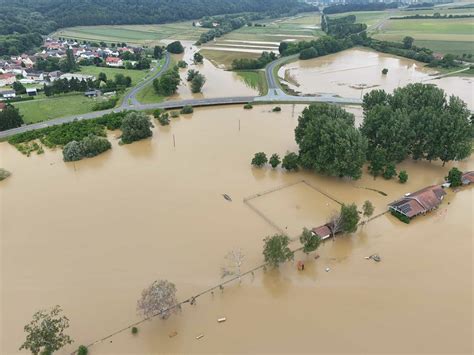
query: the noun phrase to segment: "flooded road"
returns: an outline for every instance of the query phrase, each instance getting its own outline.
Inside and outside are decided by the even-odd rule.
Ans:
[[[118,131],[110,134],[113,150],[95,158],[65,165],[60,151],[47,150],[44,155],[25,157],[6,143],[0,143],[0,166],[12,172],[12,176],[0,183],[2,333],[1,354],[14,354],[24,339],[23,328],[36,310],[60,304],[71,321],[70,334],[76,342],[58,353],[65,354],[138,320],[134,309],[141,290],[156,279],[166,279],[176,284],[179,299],[183,300],[219,282],[225,254],[233,248],[242,248],[246,256],[243,269],[249,269],[262,263],[262,238],[277,231],[269,223],[243,203],[243,198],[283,186],[273,193],[251,200],[257,210],[294,238],[304,226],[311,228],[325,222],[328,214],[339,206],[316,189],[342,202],[362,204],[367,198],[375,204],[375,215],[385,210],[387,204],[406,193],[441,181],[453,165],[465,170],[474,168],[474,159],[454,164],[404,161],[398,168],[407,170],[410,179],[406,185],[366,176],[355,182],[304,172],[289,173],[276,169],[252,169],[249,162],[256,151],[283,154],[297,149],[293,131],[303,106],[283,105],[280,113],[271,112],[272,106],[255,106],[253,110],[243,110],[241,106],[199,109],[193,114],[174,119],[168,127],[155,126],[152,139],[125,146],[118,146]],[[141,325],[136,336],[127,331],[91,348],[92,354],[199,353],[472,353],[472,205],[474,194],[472,188],[449,194],[439,210],[406,225],[389,216],[382,216],[352,235],[327,242],[318,250],[319,258],[297,254],[293,263],[286,264],[278,271],[260,272],[220,291],[200,297],[195,306],[185,305],[181,314],[166,321],[154,320]],[[380,264],[363,258],[374,252],[383,257]],[[305,272],[297,272],[295,264],[299,260],[306,260]],[[227,322],[218,324],[216,318],[226,316]],[[318,189],[306,188],[302,179]],[[228,194],[233,202],[226,201],[221,194]],[[382,190],[386,196],[365,188]]]
[[[383,89],[391,93],[397,87],[419,82],[435,84],[445,90],[448,95],[456,95],[465,101],[470,109],[474,110],[474,80],[469,77],[446,77],[439,79],[432,79],[437,70],[431,68],[427,68],[424,63],[387,54],[377,52],[363,48],[354,48],[337,53],[309,60],[293,62],[283,66],[279,71],[279,77],[286,81],[290,88],[302,94],[312,94],[331,93],[346,97],[353,97],[362,98],[364,94],[374,89]],[[388,69],[387,76],[381,73],[384,68]]]
[[[169,100],[196,99],[235,96],[254,96],[259,95],[258,90],[251,88],[234,72],[227,71],[217,67],[207,59],[204,59],[202,64],[195,64],[193,58],[194,54],[198,51],[198,47],[194,46],[193,42],[185,41],[181,41],[185,49],[184,54],[178,55],[173,55],[173,59],[177,62],[183,59],[189,66],[184,69],[180,69],[181,83],[178,88],[178,92],[169,98]],[[191,91],[190,83],[186,81],[187,73],[191,69],[197,70],[206,77],[206,82],[203,87],[201,93],[193,94]]]

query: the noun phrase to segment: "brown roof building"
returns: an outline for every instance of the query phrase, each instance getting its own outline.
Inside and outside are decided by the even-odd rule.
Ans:
[[[323,225],[312,229],[312,233],[313,233],[319,236],[322,240],[329,238],[331,235],[331,229],[327,226],[329,225]]]
[[[433,185],[413,193],[408,194],[403,198],[389,204],[389,209],[411,218],[416,216],[436,209],[441,203],[446,193],[440,185]]]
[[[461,180],[463,185],[468,185],[472,183],[474,183],[474,171],[470,171],[463,174],[462,173]]]

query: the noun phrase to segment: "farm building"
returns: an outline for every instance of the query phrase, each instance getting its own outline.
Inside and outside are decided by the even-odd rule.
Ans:
[[[474,171],[470,171],[463,174],[462,173],[461,180],[463,185],[468,185],[472,183],[474,183]]]
[[[26,88],[26,94],[29,96],[36,96],[37,94],[37,89],[35,88]]]
[[[6,99],[16,98],[16,94],[14,90],[6,90],[4,91],[0,91],[0,96],[1,96]]]
[[[330,237],[332,232],[331,231],[330,227],[326,224],[312,229],[311,232],[316,235],[320,237],[323,241],[324,240]]]
[[[446,193],[440,185],[432,185],[416,192],[405,195],[405,197],[393,202],[388,205],[390,210],[403,215],[411,219],[417,215],[424,214],[437,208],[441,203]]]

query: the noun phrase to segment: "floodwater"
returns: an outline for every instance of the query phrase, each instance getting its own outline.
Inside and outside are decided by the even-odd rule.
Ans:
[[[191,42],[181,41],[186,51],[181,55],[173,55],[174,61],[185,60],[189,66],[185,69],[180,69],[181,83],[178,88],[178,92],[169,98],[169,100],[193,99],[206,98],[211,98],[235,96],[259,96],[258,91],[250,87],[234,72],[227,71],[217,67],[204,57],[203,64],[194,64],[193,56],[199,49]],[[206,77],[206,82],[203,87],[201,93],[195,94],[191,92],[190,84],[186,79],[188,70],[192,69],[197,70]]]
[[[303,227],[314,227],[324,222],[336,205],[334,200],[361,205],[366,198],[376,205],[375,215],[384,211],[387,204],[406,193],[441,181],[454,164],[463,170],[474,169],[474,159],[443,166],[437,162],[405,162],[398,167],[407,170],[410,179],[406,185],[367,176],[356,182],[309,173],[250,168],[250,159],[256,151],[281,154],[296,150],[293,132],[303,106],[283,105],[280,113],[271,112],[272,106],[257,106],[245,112],[241,106],[196,109],[194,114],[174,119],[169,127],[155,126],[152,139],[124,146],[117,145],[118,131],[110,134],[114,149],[98,157],[68,164],[62,163],[60,151],[47,150],[44,155],[25,157],[6,143],[0,143],[0,166],[12,172],[12,177],[0,182],[2,333],[0,353],[15,354],[24,338],[23,328],[36,310],[60,304],[70,319],[69,333],[76,342],[57,354],[68,354],[81,344],[88,344],[138,320],[134,307],[142,289],[158,278],[176,283],[179,299],[183,300],[219,283],[225,254],[233,248],[241,248],[245,254],[243,269],[248,270],[262,263],[262,238],[283,229],[294,239]],[[195,306],[184,305],[181,313],[165,321],[156,319],[140,325],[136,336],[128,330],[91,347],[92,354],[199,353],[466,353],[472,353],[472,242],[473,188],[465,188],[456,193],[450,192],[440,209],[407,225],[387,215],[381,216],[354,234],[326,242],[317,252],[320,256],[296,254],[295,261],[286,264],[277,271],[259,271],[237,283],[226,285],[224,290],[199,297]],[[383,258],[379,264],[363,258],[376,252]],[[296,270],[297,260],[304,260],[307,266],[302,273]],[[244,198],[261,194],[250,202],[258,213],[243,202]],[[227,317],[226,323],[216,323],[218,317]],[[233,202],[226,201],[221,194],[228,194]],[[386,196],[367,188],[383,191]]]
[[[474,82],[472,78],[452,76],[435,79],[437,73],[434,69],[425,67],[423,63],[412,60],[378,52],[363,48],[354,48],[345,51],[309,60],[292,62],[279,69],[279,76],[287,81],[290,88],[302,94],[316,95],[323,93],[329,93],[352,98],[356,97],[361,98],[366,93],[374,89],[382,89],[391,92],[398,87],[413,83],[419,82],[435,84],[445,90],[448,95],[456,95],[466,102],[470,110],[474,109]],[[381,71],[385,68],[389,69],[387,75],[382,75]]]

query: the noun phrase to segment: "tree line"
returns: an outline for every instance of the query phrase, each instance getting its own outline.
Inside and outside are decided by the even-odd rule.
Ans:
[[[265,52],[264,50],[258,59],[242,58],[238,59],[234,59],[232,63],[232,70],[246,70],[259,69],[263,68],[268,64],[277,58],[276,54],[272,52]]]
[[[324,14],[333,14],[349,12],[362,11],[382,11],[388,9],[393,9],[398,8],[398,2],[392,2],[390,3],[352,3],[340,5],[336,5],[325,7],[323,11]]]

